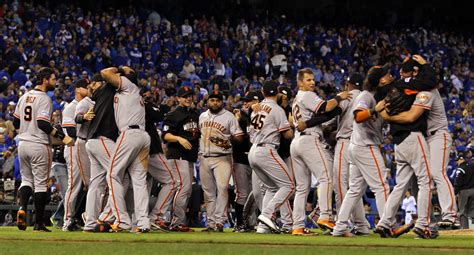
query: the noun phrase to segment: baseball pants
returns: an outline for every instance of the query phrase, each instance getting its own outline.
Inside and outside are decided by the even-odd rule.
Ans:
[[[189,200],[191,196],[193,178],[194,176],[194,172],[193,163],[186,160],[178,159],[172,159],[169,161],[172,166],[171,166],[176,172],[178,177],[177,179],[178,189],[175,195],[173,205],[173,213],[172,226],[186,225],[186,212]]]
[[[84,226],[84,230],[93,230],[103,205],[103,200],[106,196],[107,182],[106,180],[107,168],[110,164],[111,153],[115,146],[115,142],[112,140],[102,136],[95,139],[89,139],[85,146],[89,156],[91,167],[91,176],[88,193],[87,192],[86,211],[87,219]]]
[[[442,212],[442,219],[452,221],[450,222],[455,222],[457,215],[457,209],[456,198],[454,193],[454,189],[449,179],[446,174],[446,170],[449,162],[449,156],[452,143],[451,135],[445,130],[438,130],[434,135],[427,138],[427,142],[429,147],[430,160],[429,164],[431,176],[436,186],[438,197]]]
[[[404,195],[410,184],[410,180],[414,173],[416,175],[419,189],[417,199],[417,204],[418,218],[416,222],[416,227],[423,229],[429,226],[431,200],[430,183],[429,153],[427,143],[421,132],[413,132],[401,143],[395,146],[395,157],[397,164],[397,174],[396,178],[397,182],[386,203],[383,215],[378,225],[389,229],[393,228],[396,222],[396,214],[403,199]]]
[[[359,203],[368,186],[375,195],[377,208],[379,216],[383,215],[386,201],[387,201],[389,194],[389,187],[386,181],[389,171],[385,166],[379,147],[374,145],[362,146],[356,145],[351,143],[349,146],[349,159],[351,163],[349,169],[350,180],[349,181],[349,188],[342,202],[335,228],[333,233],[337,235],[349,230],[349,221],[355,205]],[[354,225],[359,226],[362,232],[365,224],[368,229],[368,224],[365,217],[357,218],[354,217],[353,221]]]
[[[336,205],[336,209],[337,213],[339,213],[344,197],[348,190],[349,184],[349,169],[350,165],[349,156],[349,151],[350,139],[338,139],[335,147],[335,151],[333,169],[333,186],[335,194]],[[354,206],[352,212],[352,217],[355,222],[359,222],[365,219],[365,210],[362,199]]]
[[[232,155],[225,155],[227,156],[215,157],[200,157],[200,173],[202,188],[204,192],[204,201],[206,205],[206,210],[208,222],[208,226],[214,228],[218,224],[224,224],[228,219],[227,215],[228,193],[228,187],[232,171]]]
[[[237,204],[244,205],[249,195],[252,190],[252,171],[249,165],[247,165],[239,163],[234,163],[233,170],[233,177],[235,185],[235,189],[236,197],[235,201]]]
[[[294,167],[296,183],[296,192],[294,202],[293,225],[293,229],[297,229],[304,228],[305,224],[306,208],[306,203],[308,195],[310,191],[311,179],[312,173],[319,182],[318,202],[320,210],[320,219],[331,220],[332,216],[332,205],[331,201],[332,195],[332,178],[331,171],[333,163],[329,152],[319,140],[319,137],[307,135],[302,135],[294,139],[291,145],[291,153],[294,163]]]
[[[295,185],[288,167],[278,154],[275,148],[270,145],[265,145],[261,146],[253,145],[249,153],[249,161],[251,166],[255,171],[258,177],[267,188],[267,190],[263,199],[263,206],[261,214],[271,219],[276,211],[278,209],[284,204],[295,191]]]
[[[127,169],[130,175],[133,188],[135,212],[137,223],[137,227],[141,229],[150,229],[150,222],[148,218],[148,207],[149,195],[147,191],[147,183],[146,179],[148,166],[149,155],[150,137],[145,131],[137,129],[129,129],[123,131],[117,140],[112,158],[109,165],[107,175],[107,181],[109,188],[109,198],[113,213],[116,218],[117,227],[124,229],[131,229],[131,220],[126,208],[124,194],[126,190],[123,185],[124,176]]]
[[[161,185],[161,189],[158,195],[156,203],[149,215],[150,221],[162,220],[162,218],[170,208],[174,196],[178,188],[178,184],[176,180],[178,179],[176,169],[171,166],[165,156],[161,153],[157,154],[154,154],[150,156],[148,171],[153,178]]]
[[[47,187],[52,160],[51,153],[52,153],[50,145],[36,143],[27,141],[19,141],[18,152],[20,164],[20,171],[22,179],[20,187],[27,186],[32,188],[35,193],[43,192],[47,192]]]

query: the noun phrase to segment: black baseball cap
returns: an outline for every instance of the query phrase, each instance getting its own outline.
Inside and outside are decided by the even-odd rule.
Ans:
[[[390,72],[390,64],[386,63],[388,64],[386,64],[382,66],[374,66],[369,69],[367,76],[368,82],[374,87],[379,85],[379,83],[380,79]]]
[[[94,74],[91,79],[92,82],[102,82],[104,81],[103,77],[99,74]]]
[[[86,79],[80,78],[82,79],[78,79],[74,84],[74,88],[76,89],[77,88],[87,88],[88,84],[89,86],[90,81],[87,79]]]
[[[278,93],[278,86],[279,86],[277,82],[272,80],[268,81],[266,81],[263,85],[263,91],[265,96],[276,96]]]
[[[208,97],[209,99],[211,98],[215,98],[220,100],[223,101],[224,97],[222,93],[220,91],[216,90],[214,90],[214,91],[210,93]]]
[[[409,58],[409,59],[403,62],[401,66],[401,70],[404,72],[411,72],[419,69],[421,66],[418,62],[411,58]]]
[[[361,86],[363,83],[364,77],[359,73],[353,73],[347,78],[347,82],[352,84],[356,86]]]
[[[177,93],[178,98],[179,97],[183,97],[189,95],[193,95],[195,94],[193,89],[191,87],[187,86],[184,86],[180,88],[179,89]]]
[[[260,91],[251,91],[249,92],[241,99],[245,102],[249,102],[255,100],[262,101],[264,97]]]
[[[278,87],[278,89],[279,93],[286,95],[289,101],[292,97],[292,93],[291,89],[286,86],[282,86]]]

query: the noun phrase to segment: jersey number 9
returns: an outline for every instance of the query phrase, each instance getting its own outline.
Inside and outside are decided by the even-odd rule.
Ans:
[[[30,106],[26,106],[24,112],[25,116],[24,114],[24,120],[27,121],[31,121],[32,119],[32,107]]]

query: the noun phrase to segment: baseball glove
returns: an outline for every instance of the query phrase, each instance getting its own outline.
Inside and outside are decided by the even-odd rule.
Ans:
[[[385,100],[385,104],[386,112],[391,116],[396,115],[402,112],[407,111],[410,109],[414,99],[414,96],[410,95],[406,95],[404,92],[399,89],[395,87],[392,87],[387,93],[387,94],[384,100]]]
[[[211,136],[210,139],[211,143],[215,144],[215,145],[224,149],[225,150],[227,150],[231,148],[232,146],[229,140],[225,140],[219,137]]]

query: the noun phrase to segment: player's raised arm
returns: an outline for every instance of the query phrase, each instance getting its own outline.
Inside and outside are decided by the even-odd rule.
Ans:
[[[111,68],[108,68],[101,70],[100,74],[107,82],[115,87],[120,88],[121,84],[121,80],[120,75],[119,68],[113,67],[109,67]]]

